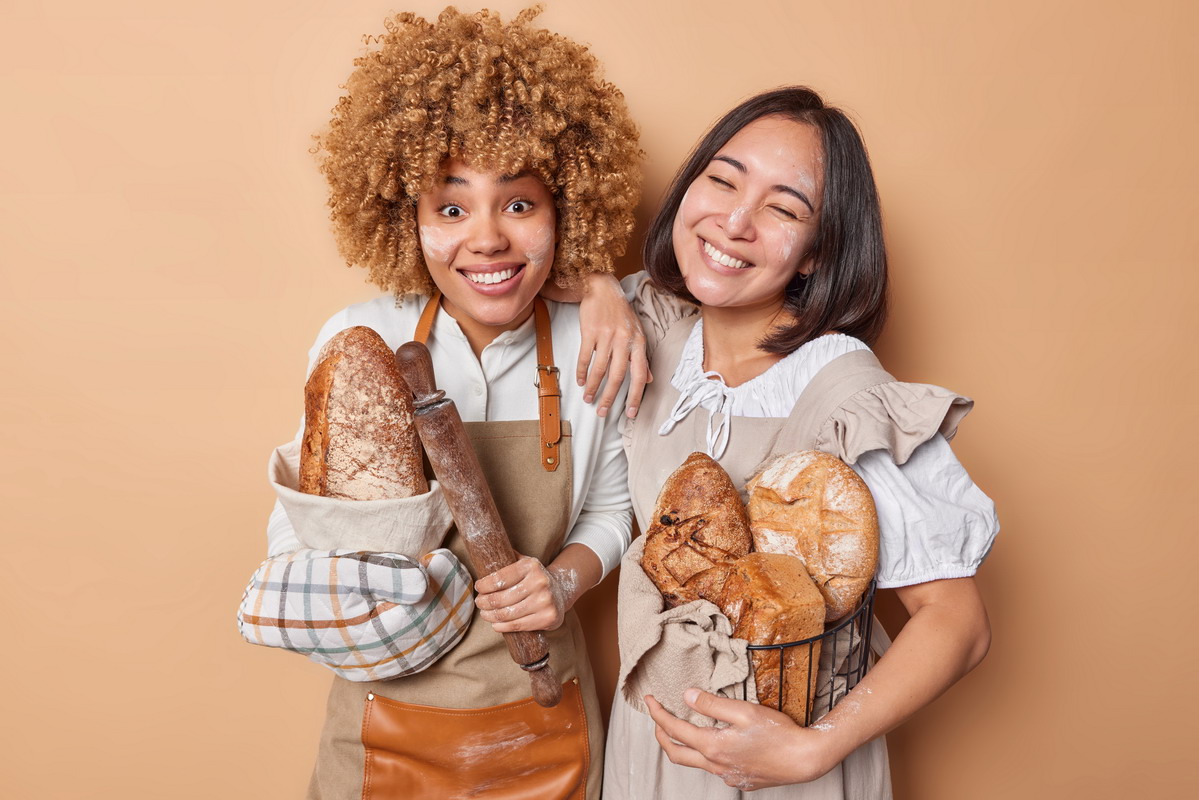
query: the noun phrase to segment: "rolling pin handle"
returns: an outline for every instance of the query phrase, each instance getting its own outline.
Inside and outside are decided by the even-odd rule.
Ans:
[[[558,705],[562,698],[562,687],[547,659],[545,666],[529,672],[532,689],[532,695],[534,699],[540,706],[548,708]]]
[[[425,406],[444,397],[444,392],[439,391],[436,387],[433,366],[427,346],[414,341],[403,344],[396,352],[395,358],[402,375],[414,396],[414,403],[418,406]]]

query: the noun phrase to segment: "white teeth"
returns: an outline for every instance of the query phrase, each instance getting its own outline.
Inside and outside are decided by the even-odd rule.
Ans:
[[[725,266],[737,269],[743,269],[751,265],[748,262],[742,261],[720,251],[715,248],[709,243],[704,240],[703,245],[704,251],[715,261]]]
[[[489,273],[474,273],[468,272],[464,273],[468,279],[477,284],[496,284],[507,280],[513,277],[517,271],[514,267],[497,272]]]

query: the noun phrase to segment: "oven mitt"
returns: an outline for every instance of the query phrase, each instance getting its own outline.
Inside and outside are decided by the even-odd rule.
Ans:
[[[462,563],[447,549],[436,549],[417,559],[392,553],[305,549],[269,558],[258,567],[244,593],[238,613],[239,631],[248,642],[300,652],[343,678],[354,681],[384,680],[422,671],[451,649],[464,636],[474,612],[472,578]]]

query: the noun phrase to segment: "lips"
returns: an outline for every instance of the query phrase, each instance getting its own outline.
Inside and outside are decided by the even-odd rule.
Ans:
[[[509,264],[483,265],[468,269],[458,269],[459,274],[471,284],[472,288],[486,294],[501,294],[518,285],[526,264]]]
[[[752,263],[736,258],[716,248],[707,241],[701,238],[702,249],[707,256],[715,262],[723,266],[738,270],[753,267]]]
[[[464,276],[473,283],[480,284],[498,284],[511,278],[517,273],[517,268],[514,267],[495,272],[463,272]]]

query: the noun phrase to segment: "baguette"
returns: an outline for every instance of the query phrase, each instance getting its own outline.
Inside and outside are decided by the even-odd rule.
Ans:
[[[305,428],[302,441],[299,488],[301,492],[348,500],[402,499],[429,491],[422,467],[422,453],[413,422],[412,395],[399,373],[392,351],[376,331],[360,325],[341,331],[326,343],[319,353],[317,364],[305,386]]]

